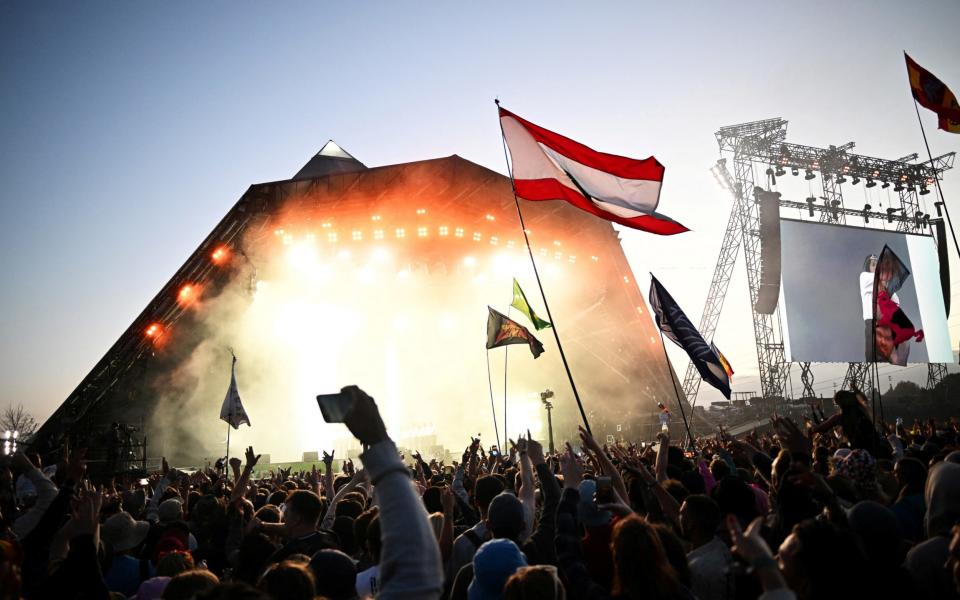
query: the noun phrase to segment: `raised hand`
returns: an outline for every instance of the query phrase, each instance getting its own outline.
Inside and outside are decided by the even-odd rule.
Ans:
[[[373,399],[357,386],[346,386],[340,391],[352,399],[352,407],[344,419],[344,423],[355,437],[364,445],[371,446],[389,439],[383,421],[376,404]]]
[[[566,443],[566,451],[560,454],[560,459],[561,473],[563,476],[563,483],[565,488],[578,489],[582,478],[582,469],[569,443]]]
[[[253,446],[248,446],[245,451],[245,455],[246,467],[248,470],[252,470],[259,460],[261,456],[260,454],[254,454]]]
[[[442,488],[441,499],[441,503],[444,515],[453,515],[455,503],[455,498],[453,490],[449,486]]]
[[[543,452],[543,448],[541,444],[530,436],[528,430],[528,436],[526,446],[527,453],[533,465],[535,466],[539,464],[545,464],[545,460]]]
[[[322,457],[322,461],[327,469],[331,468],[334,461],[335,449],[329,453],[323,450]]]

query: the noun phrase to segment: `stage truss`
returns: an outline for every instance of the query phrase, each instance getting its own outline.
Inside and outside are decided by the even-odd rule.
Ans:
[[[848,216],[858,217],[870,228],[869,221],[897,223],[897,231],[932,234],[932,225],[938,221],[922,211],[920,196],[928,193],[945,170],[952,168],[955,156],[952,152],[921,163],[915,162],[917,154],[889,160],[849,153],[855,143],[819,148],[785,142],[788,122],[781,117],[720,128],[715,134],[722,157],[712,170],[719,183],[733,195],[733,203],[700,324],[700,332],[708,341],[713,338],[728,289],[734,265],[742,246],[746,267],[760,376],[762,398],[777,400],[785,398],[792,364],[786,361],[778,313],[763,314],[755,310],[760,291],[760,214],[755,192],[758,185],[755,169],[759,168],[767,177],[761,177],[760,188],[769,189],[778,177],[802,174],[809,179],[816,176],[822,187],[822,195],[802,202],[780,198],[780,208],[807,210],[811,217],[818,213],[820,222],[846,224]],[[844,206],[843,185],[849,181],[853,185],[894,187],[900,206],[886,208],[885,212],[873,211],[869,204],[857,209]],[[849,363],[843,386],[854,384],[865,391],[873,386],[868,363]],[[695,405],[701,379],[692,363],[687,366],[682,389],[691,405]],[[814,397],[814,377],[810,362],[799,362],[803,397]],[[927,385],[933,387],[946,376],[946,365],[929,363]],[[732,159],[733,173],[729,170],[725,154]],[[935,204],[939,218],[941,201]]]

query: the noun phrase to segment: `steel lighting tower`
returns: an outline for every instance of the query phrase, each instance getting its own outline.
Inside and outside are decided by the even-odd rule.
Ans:
[[[733,174],[729,172],[726,158],[721,158],[712,170],[719,183],[733,195],[734,200],[700,324],[700,330],[706,340],[713,338],[729,285],[734,263],[742,245],[746,265],[763,398],[783,398],[791,366],[785,359],[782,337],[776,313],[766,314],[757,311],[756,304],[760,294],[760,224],[759,203],[755,197],[756,184],[754,170],[758,167],[766,172],[765,188],[789,172],[811,181],[819,175],[823,196],[808,198],[804,201],[779,200],[780,207],[805,210],[813,218],[817,212],[821,222],[846,224],[848,216],[862,219],[866,227],[872,218],[877,222],[897,223],[898,231],[923,231],[931,226],[931,215],[922,214],[919,196],[924,195],[945,170],[952,168],[955,154],[949,153],[923,163],[915,163],[917,154],[890,160],[852,154],[853,141],[838,147],[818,148],[785,142],[788,122],[781,117],[720,128],[716,135],[720,152],[732,154]],[[887,208],[885,212],[873,211],[871,205],[851,209],[844,205],[843,184],[857,185],[861,182],[870,189],[880,183],[884,189],[894,184],[900,206]],[[844,384],[855,383],[863,389],[870,380],[867,363],[850,363]],[[689,402],[694,405],[701,380],[694,366],[689,364],[684,378],[683,388]],[[813,397],[813,376],[809,362],[800,362],[804,396]],[[928,368],[928,387],[936,385],[947,374],[945,365],[931,363]]]
[[[552,422],[552,415],[551,413],[553,406],[549,399],[554,397],[554,391],[548,389],[540,393],[541,400],[547,412],[548,424],[548,435],[549,451],[551,454],[555,452],[554,440]]]

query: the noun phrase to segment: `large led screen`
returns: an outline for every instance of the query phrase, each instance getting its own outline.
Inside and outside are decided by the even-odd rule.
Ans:
[[[939,275],[939,265],[933,237],[897,232],[781,219],[782,269],[781,305],[785,316],[783,330],[786,358],[791,361],[830,362],[869,362],[872,342],[870,326],[872,284],[867,257],[879,256],[885,244],[896,254],[911,274],[897,294],[901,309],[917,329],[923,329],[922,342],[911,338],[898,352],[909,363],[953,363],[953,357]]]

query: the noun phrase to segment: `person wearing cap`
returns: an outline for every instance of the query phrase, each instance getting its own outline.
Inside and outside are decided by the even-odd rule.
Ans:
[[[145,521],[137,521],[128,512],[119,512],[108,518],[101,527],[101,536],[111,554],[104,578],[107,588],[112,592],[122,593],[126,596],[130,596],[136,593],[141,582],[141,570],[140,561],[132,555],[132,551],[144,541],[150,529],[150,524]]]
[[[527,566],[527,559],[516,543],[509,539],[500,538],[491,540],[485,543],[477,550],[472,563],[473,579],[470,583],[467,592],[467,600],[500,600],[503,596],[503,590],[507,581],[518,569]]]

